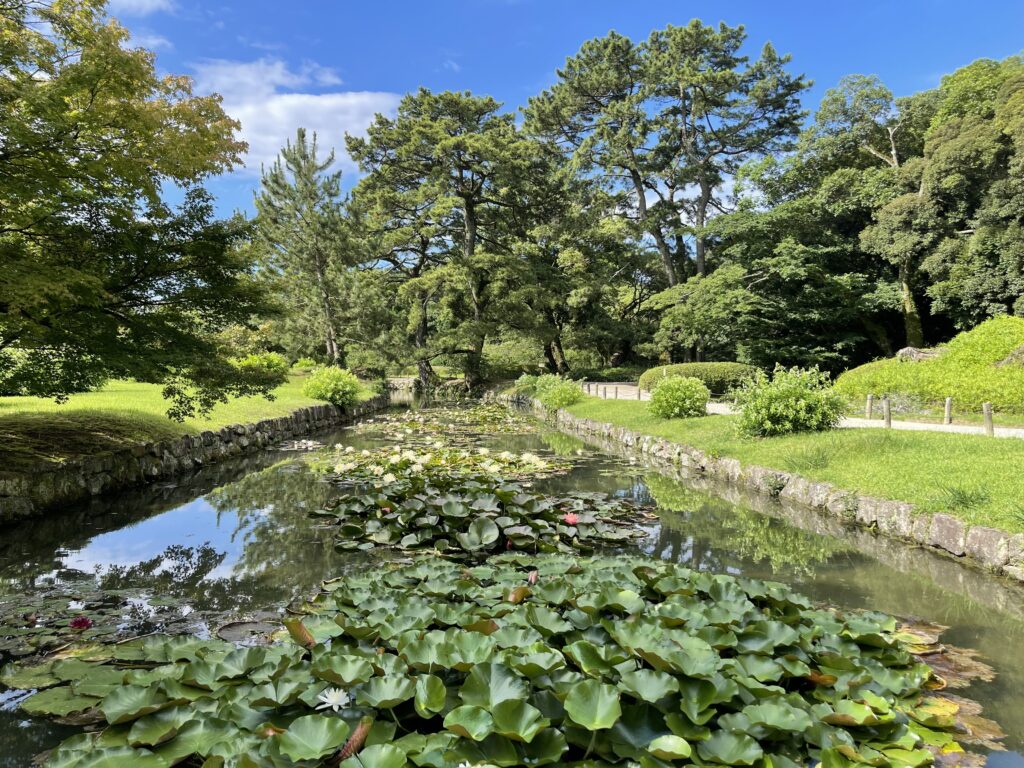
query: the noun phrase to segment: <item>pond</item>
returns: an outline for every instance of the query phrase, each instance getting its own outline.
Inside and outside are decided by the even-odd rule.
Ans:
[[[313,595],[323,579],[365,571],[371,562],[364,553],[337,551],[334,533],[309,514],[339,495],[339,490],[310,469],[308,452],[275,450],[210,466],[189,478],[98,500],[80,508],[4,530],[0,536],[0,600],[8,617],[69,603],[100,605],[98,595],[116,595],[110,613],[124,613],[120,626],[138,633],[161,629],[211,636],[229,620],[264,620],[280,616],[287,603]],[[853,532],[840,538],[807,530],[780,510],[757,511],[640,464],[569,436],[540,429],[530,434],[464,434],[454,436],[494,451],[530,452],[573,462],[570,472],[537,480],[537,491],[597,491],[655,506],[659,517],[644,523],[644,537],[629,545],[655,557],[682,563],[697,570],[779,580],[814,600],[851,608],[868,608],[949,627],[942,642],[974,650],[997,673],[991,681],[976,681],[963,693],[981,704],[1006,732],[1006,751],[990,755],[990,766],[1024,766],[1024,593],[950,560]],[[50,748],[76,730],[20,714],[9,692],[0,694],[0,768],[28,765],[35,754]],[[324,443],[363,449],[389,444],[394,436],[351,428],[316,437]],[[16,653],[17,641],[7,640],[6,653]]]

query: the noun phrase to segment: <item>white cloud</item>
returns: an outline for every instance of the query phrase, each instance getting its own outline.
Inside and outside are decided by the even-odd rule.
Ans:
[[[112,15],[139,16],[144,16],[159,12],[171,11],[174,7],[173,0],[110,0],[108,10]]]
[[[165,37],[158,34],[137,33],[132,35],[130,42],[133,47],[140,47],[152,50],[169,50],[174,48],[173,43]]]
[[[264,58],[253,61],[208,60],[196,66],[196,91],[202,93],[216,92],[222,95],[226,112],[241,123],[241,138],[250,144],[244,170],[250,174],[259,174],[261,165],[272,162],[286,142],[294,137],[298,127],[317,132],[319,145],[324,153],[333,146],[342,169],[350,173],[355,167],[344,151],[344,134],[363,134],[376,113],[393,114],[400,98],[398,94],[386,92],[346,91],[310,92],[341,85],[341,79],[334,70],[307,61],[297,71],[279,58]]]
[[[447,59],[442,64],[443,68],[457,73],[461,71],[461,66],[457,62],[452,59]]]

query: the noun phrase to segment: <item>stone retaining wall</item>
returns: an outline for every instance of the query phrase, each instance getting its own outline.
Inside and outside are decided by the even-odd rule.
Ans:
[[[156,482],[232,456],[261,449],[285,440],[349,422],[387,407],[390,398],[386,393],[347,410],[327,404],[302,408],[287,416],[263,420],[252,424],[227,426],[215,431],[206,431],[170,440],[135,445],[127,448],[65,462],[56,467],[40,467],[39,471],[17,472],[0,472],[0,525],[31,517],[54,507],[70,504],[104,493]]]
[[[783,501],[798,503],[845,521],[873,530],[879,534],[936,549],[956,557],[968,559],[987,569],[1024,583],[1024,534],[1013,535],[1001,530],[984,526],[969,526],[958,518],[942,513],[932,514],[916,510],[912,504],[862,495],[786,472],[757,466],[744,466],[736,459],[714,457],[698,449],[610,424],[577,417],[563,410],[550,414],[536,401],[525,403],[540,416],[552,419],[559,429],[615,442],[643,455],[652,457],[695,474],[740,487]]]

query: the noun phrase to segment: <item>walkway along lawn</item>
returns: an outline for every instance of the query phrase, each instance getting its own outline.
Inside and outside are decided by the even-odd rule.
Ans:
[[[573,415],[607,423],[688,445],[718,456],[738,459],[744,465],[751,464],[791,472],[813,480],[828,482],[846,490],[913,503],[922,511],[945,512],[974,525],[988,525],[1013,533],[1024,532],[1024,441],[995,439],[982,436],[939,433],[874,430],[843,430],[761,439],[742,438],[736,433],[734,416],[713,415],[690,419],[660,420],[648,414],[646,402],[605,400],[590,397],[566,409]]]
[[[235,424],[244,424],[287,415],[301,408],[323,403],[302,395],[303,377],[296,376],[274,391],[275,399],[271,401],[259,396],[239,398],[217,406],[207,417],[190,419],[178,424],[165,416],[168,404],[161,396],[162,386],[128,381],[112,381],[100,390],[72,396],[67,403],[59,404],[49,399],[33,397],[0,397],[0,469],[18,470],[39,462],[55,462],[124,447],[137,443],[161,440]],[[366,389],[365,400],[373,395]]]

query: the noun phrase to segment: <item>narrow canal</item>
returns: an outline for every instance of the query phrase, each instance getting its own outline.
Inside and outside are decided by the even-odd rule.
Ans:
[[[366,566],[366,557],[334,549],[335,532],[320,526],[308,513],[323,506],[337,489],[309,469],[309,452],[276,450],[215,465],[177,482],[132,491],[0,531],[0,659],[10,659],[23,651],[14,619],[36,611],[44,613],[69,605],[107,605],[124,612],[118,627],[129,632],[164,630],[210,635],[231,620],[273,620],[290,601],[313,593],[321,581]],[[981,660],[995,669],[994,680],[974,682],[963,694],[981,703],[1006,732],[1006,751],[989,756],[989,766],[1024,766],[1024,590],[929,553],[879,541],[862,532],[836,536],[809,531],[806,522],[777,510],[757,511],[569,436],[540,430],[530,434],[465,434],[462,439],[492,449],[560,456],[574,462],[571,472],[537,482],[538,489],[600,491],[656,505],[659,517],[639,546],[652,556],[680,562],[696,569],[780,580],[818,601],[849,608],[868,608],[949,627],[942,641],[977,651]],[[0,768],[20,768],[76,730],[22,715],[10,691],[0,693]],[[357,428],[316,436],[322,443],[368,448],[391,442],[388,437]]]

